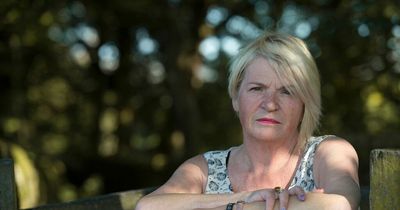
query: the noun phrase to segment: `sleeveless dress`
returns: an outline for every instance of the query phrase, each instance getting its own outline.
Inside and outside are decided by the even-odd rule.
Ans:
[[[205,194],[214,194],[233,193],[232,187],[229,178],[227,171],[227,164],[230,152],[232,148],[221,151],[210,151],[203,154],[203,155],[207,162],[208,166],[208,174],[206,187]],[[329,137],[332,137],[332,135],[325,135],[327,136],[312,137],[308,140],[301,159],[291,183],[289,186],[289,189],[295,186],[300,186],[307,192],[313,191],[316,188],[313,175],[313,168],[314,156],[318,145],[323,141]]]

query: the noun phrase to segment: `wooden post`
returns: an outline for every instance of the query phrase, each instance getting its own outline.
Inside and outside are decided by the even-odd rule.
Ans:
[[[392,210],[400,208],[400,150],[381,149],[371,150],[370,163],[370,210]]]
[[[0,159],[0,210],[17,210],[17,201],[16,190],[14,174],[14,165],[12,160],[10,159]]]

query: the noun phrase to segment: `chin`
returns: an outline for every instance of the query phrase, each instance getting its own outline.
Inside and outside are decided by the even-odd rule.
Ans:
[[[274,134],[270,133],[266,133],[262,134],[254,135],[254,138],[260,141],[271,142],[275,141],[276,140],[281,138],[281,136],[279,135]]]

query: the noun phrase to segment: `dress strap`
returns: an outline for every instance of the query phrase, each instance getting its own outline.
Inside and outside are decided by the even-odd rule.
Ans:
[[[231,149],[220,151],[213,151],[207,152],[203,154],[208,166],[208,173],[206,186],[205,193],[209,194],[232,193],[231,189],[230,182],[227,171],[227,166],[229,159]]]
[[[303,154],[301,161],[296,171],[295,177],[292,180],[291,184],[289,188],[291,188],[295,186],[299,186],[303,188],[306,192],[309,192],[315,190],[316,188],[314,177],[313,167],[314,161],[314,157],[317,150],[319,144],[325,140],[331,137],[335,137],[332,135],[326,135],[324,136],[312,137],[308,140],[305,148]]]

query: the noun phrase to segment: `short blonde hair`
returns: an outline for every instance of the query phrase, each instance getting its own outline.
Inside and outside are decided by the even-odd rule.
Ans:
[[[318,127],[321,114],[320,80],[318,70],[314,60],[305,43],[300,39],[290,35],[276,32],[266,32],[242,48],[237,55],[233,58],[230,66],[228,91],[231,98],[234,99],[236,98],[247,67],[255,58],[261,57],[267,60],[282,81],[286,81],[294,87],[288,90],[300,98],[304,105],[304,111],[299,130],[300,143],[305,143],[313,134]]]

